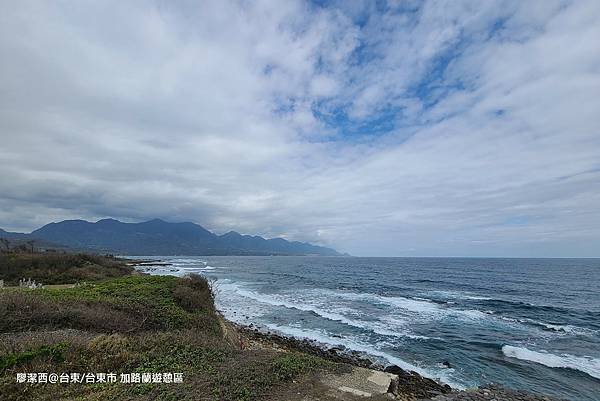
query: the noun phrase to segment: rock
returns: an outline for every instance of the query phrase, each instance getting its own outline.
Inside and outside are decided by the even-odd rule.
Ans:
[[[387,392],[395,395],[398,394],[399,379],[397,375],[394,375],[392,374],[393,377],[391,379],[388,388]]]
[[[434,380],[423,377],[415,372],[409,372],[395,365],[390,365],[385,368],[384,371],[398,376],[397,394],[417,398],[423,398],[428,399],[441,394],[446,394],[451,392],[450,386],[436,382]]]
[[[384,372],[391,373],[397,375],[403,375],[407,373],[406,371],[399,367],[395,365],[389,365],[384,368]]]
[[[475,389],[463,391],[455,391],[449,394],[437,396],[431,399],[435,401],[565,401],[542,395],[536,395],[520,390],[511,390],[495,384],[488,384]]]

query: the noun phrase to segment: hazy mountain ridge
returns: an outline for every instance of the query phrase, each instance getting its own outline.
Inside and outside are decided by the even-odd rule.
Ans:
[[[4,230],[0,228],[0,238],[15,239],[27,239],[29,235],[27,234],[22,233],[10,232]]]
[[[112,219],[104,219],[94,223],[83,220],[66,220],[61,222],[48,224],[28,234],[18,233],[10,233],[0,229],[0,237],[41,239],[74,248],[133,255],[310,255],[336,256],[340,254],[333,249],[295,241],[290,241],[280,238],[268,239],[258,236],[243,235],[233,231],[219,236],[194,223],[189,222],[171,223],[158,219],[137,223],[125,223]]]

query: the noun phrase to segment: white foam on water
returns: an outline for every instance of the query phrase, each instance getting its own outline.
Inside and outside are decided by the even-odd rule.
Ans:
[[[524,324],[536,326],[543,329],[542,335],[557,335],[562,336],[567,335],[594,336],[598,335],[598,331],[588,328],[570,325],[551,324],[527,318],[514,318],[506,316],[502,316],[501,319],[511,322],[516,322]]]
[[[391,337],[402,338],[406,338],[414,340],[427,340],[431,339],[430,337],[421,335],[412,334],[406,328],[394,330],[394,326],[390,330],[390,325],[382,324],[374,322],[365,322],[355,327],[360,327],[373,332],[380,335]]]
[[[412,334],[409,330],[411,325],[409,321],[404,319],[400,319],[386,315],[379,318],[383,322],[383,326],[388,328],[387,332],[388,331],[395,333],[400,332],[402,337],[405,337],[416,340],[429,340],[433,339],[438,340],[443,340],[438,337],[432,337],[421,335]]]
[[[425,320],[439,320],[447,318],[451,318],[474,322],[478,322],[484,320],[501,322],[493,316],[477,310],[463,310],[438,304],[430,300],[423,298],[409,298],[397,296],[386,296],[369,293],[359,293],[340,291],[323,290],[329,292],[332,296],[359,301],[366,301],[390,306],[398,311],[407,312],[412,315],[412,319]]]
[[[487,301],[492,300],[499,300],[485,295],[474,294],[469,292],[457,291],[452,291],[434,290],[432,291],[427,291],[426,294],[436,295],[445,299],[453,299],[476,300]]]
[[[466,388],[462,384],[454,382],[447,373],[451,372],[434,371],[417,366],[367,344],[361,342],[353,338],[341,338],[333,337],[324,331],[272,324],[267,324],[266,327],[281,334],[291,336],[296,338],[312,340],[324,345],[333,346],[342,346],[350,350],[360,352],[390,364],[396,365],[405,370],[416,372],[422,376],[439,380],[457,389],[462,389]]]
[[[250,319],[255,323],[260,321],[260,317],[264,315],[267,311],[261,303],[251,301],[239,295],[237,292],[239,285],[233,282],[229,279],[220,279],[215,281],[213,286],[216,297],[215,298],[216,307],[228,320],[243,324],[248,324]]]
[[[476,320],[487,319],[491,318],[490,317],[490,315],[482,311],[471,309],[473,310],[461,310],[458,312],[466,317]]]
[[[567,368],[581,371],[593,377],[600,379],[600,359],[587,356],[576,356],[568,354],[555,355],[546,351],[534,351],[527,348],[504,345],[501,350],[505,356],[522,360],[538,363],[551,368]]]
[[[330,312],[319,308],[312,305],[289,301],[273,294],[264,294],[240,288],[236,291],[241,295],[259,302],[275,306],[283,307],[291,309],[295,309],[307,312],[312,312],[320,316],[330,320],[337,321],[353,326],[357,324],[355,320],[350,319],[338,313]]]
[[[168,259],[164,261],[166,262],[178,265],[195,265],[202,264],[206,265],[208,263],[205,261],[196,259],[182,258],[177,258],[173,259]]]
[[[357,301],[365,301],[393,306],[410,312],[421,313],[438,313],[441,308],[436,304],[427,300],[419,299],[413,299],[402,297],[395,297],[383,296],[371,293],[358,293],[341,291],[323,290],[323,292],[327,292],[331,294],[331,296]]]
[[[201,265],[196,264],[192,265],[180,265],[174,264],[173,266],[177,268],[181,271],[184,271],[188,273],[192,272],[196,272],[201,273],[207,271],[212,271],[226,268],[227,267],[219,266],[212,266],[207,264]]]
[[[598,331],[592,329],[580,327],[572,325],[563,325],[553,324],[535,321],[531,321],[532,323],[540,325],[545,327],[556,332],[574,335],[584,335],[588,336],[597,335]]]
[[[427,300],[402,297],[384,296],[371,293],[359,293],[327,289],[313,289],[290,293],[266,294],[251,290],[247,288],[250,283],[230,283],[221,289],[223,302],[216,302],[220,309],[228,318],[240,323],[247,323],[245,316],[252,318],[263,316],[268,311],[256,304],[248,305],[248,299],[263,304],[314,313],[323,318],[384,336],[412,340],[430,340],[430,337],[412,333],[408,322],[436,320],[451,318],[476,323],[486,320],[492,320],[506,324],[513,325],[518,323],[507,319],[504,320],[477,310],[460,310],[438,304]],[[361,317],[361,308],[348,307],[348,300],[353,307],[355,303],[367,302],[392,307],[390,313],[372,314],[366,319]],[[219,268],[207,264],[203,269],[197,265],[193,267],[181,268],[181,272],[193,270],[200,273],[214,270]],[[220,284],[225,281],[217,280],[217,290]],[[245,300],[239,299],[241,295]]]
[[[382,314],[380,322],[374,321],[372,314],[367,321],[356,317],[361,314],[360,308],[348,307],[347,302],[367,302],[391,307],[391,312],[396,316],[401,315],[405,320],[416,321],[441,320],[448,318],[458,319],[477,323],[486,319],[491,319],[502,322],[493,316],[476,310],[463,310],[441,305],[424,298],[410,298],[398,296],[386,296],[370,293],[359,293],[327,289],[313,289],[292,293],[266,294],[246,289],[243,285],[231,286],[231,291],[250,299],[273,306],[295,309],[307,312],[312,312],[324,318],[351,326],[371,331],[377,334],[401,338],[420,339],[427,339],[427,337],[412,334],[407,327],[392,326],[380,323],[390,313]],[[203,272],[216,270],[220,267],[209,266],[207,262],[193,259],[175,259],[174,261],[193,263],[194,265],[180,266],[179,270]],[[205,267],[198,266],[198,262],[203,263]]]
[[[492,300],[492,298],[483,296],[465,295],[464,294],[463,298],[469,300]]]
[[[236,294],[255,301],[273,306],[315,313],[319,316],[332,321],[336,321],[350,326],[370,331],[377,334],[387,336],[391,336],[399,338],[404,338],[425,340],[429,337],[416,335],[411,333],[405,328],[395,327],[398,330],[391,330],[387,324],[371,320],[367,321],[363,320],[359,320],[347,317],[342,313],[356,313],[358,311],[345,307],[335,307],[332,311],[330,302],[329,309],[325,309],[322,305],[307,304],[296,300],[291,300],[280,294],[265,294],[243,288],[243,285],[231,284],[227,287],[236,292]]]

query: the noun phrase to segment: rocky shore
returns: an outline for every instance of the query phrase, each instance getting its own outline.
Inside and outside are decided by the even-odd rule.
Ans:
[[[543,395],[535,395],[525,391],[520,391],[508,389],[498,385],[486,385],[478,388],[466,391],[454,392],[450,394],[442,395],[436,397],[431,400],[435,401],[566,401]]]
[[[347,380],[354,381],[354,387],[361,387],[356,381],[356,377],[364,376],[364,370],[382,372],[392,378],[385,384],[383,392],[387,399],[395,399],[408,401],[567,401],[544,395],[537,395],[526,391],[509,389],[497,384],[488,384],[477,388],[460,391],[452,388],[448,385],[422,376],[416,372],[406,370],[394,365],[385,366],[368,359],[362,353],[340,347],[333,347],[306,339],[301,339],[285,336],[266,330],[257,327],[252,324],[244,325],[231,322],[226,323],[235,331],[241,348],[249,347],[256,348],[276,349],[284,351],[298,351],[316,356],[337,363],[345,364],[357,368],[353,378],[351,374]],[[164,267],[172,264],[158,260],[128,260],[131,265],[142,271],[146,269],[158,266]],[[362,393],[363,400],[367,392],[357,391],[354,395]],[[319,397],[318,400],[328,400],[331,398],[323,398]],[[344,396],[340,399],[355,399]],[[337,381],[329,380],[329,385]],[[332,399],[339,399],[337,395]],[[310,397],[306,400],[314,400]]]
[[[386,392],[389,399],[395,399],[407,401],[554,401],[567,401],[543,395],[536,395],[525,391],[508,389],[496,384],[490,384],[471,389],[461,391],[453,389],[447,385],[422,376],[415,372],[405,370],[395,365],[383,366],[366,358],[356,351],[350,351],[335,347],[328,348],[320,344],[304,339],[298,339],[284,336],[268,331],[264,331],[252,326],[236,325],[235,328],[248,343],[257,343],[264,347],[270,347],[288,350],[295,350],[315,355],[331,361],[382,372],[393,375]]]
[[[3,280],[13,278],[12,272],[22,273],[21,265],[35,258],[39,262],[30,271],[32,280],[62,279],[62,284],[33,289],[15,286],[0,291],[0,386],[3,401],[71,399],[152,401],[164,399],[242,401],[388,401],[392,399],[407,401],[551,401],[551,398],[493,386],[457,391],[444,384],[396,366],[384,366],[367,359],[364,354],[341,347],[333,347],[313,341],[287,337],[251,326],[239,326],[225,320],[215,307],[213,288],[206,278],[194,274],[181,278],[165,275],[142,274],[119,260],[88,255],[36,255],[5,258]],[[68,375],[77,372],[157,372],[179,372],[185,380],[173,387],[165,382],[127,383],[73,382],[73,385],[48,387],[52,383],[37,381],[37,371]],[[140,261],[135,265],[139,270],[156,261]],[[31,375],[26,383],[18,380],[24,374]]]

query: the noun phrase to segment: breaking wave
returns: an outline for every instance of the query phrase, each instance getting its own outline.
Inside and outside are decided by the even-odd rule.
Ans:
[[[429,337],[412,334],[404,331],[394,331],[389,329],[389,324],[382,323],[374,321],[365,321],[349,318],[338,311],[334,311],[326,310],[321,307],[296,301],[289,300],[279,295],[258,293],[244,288],[240,285],[233,283],[226,283],[227,287],[232,290],[237,294],[260,303],[267,304],[273,306],[282,307],[313,313],[321,317],[332,321],[336,321],[356,328],[367,330],[380,335],[423,340],[429,339]]]
[[[600,359],[584,356],[576,356],[568,354],[555,355],[545,351],[534,351],[526,348],[504,345],[502,351],[505,356],[518,359],[538,363],[553,368],[564,368],[576,370],[583,372],[595,378],[600,379]]]

